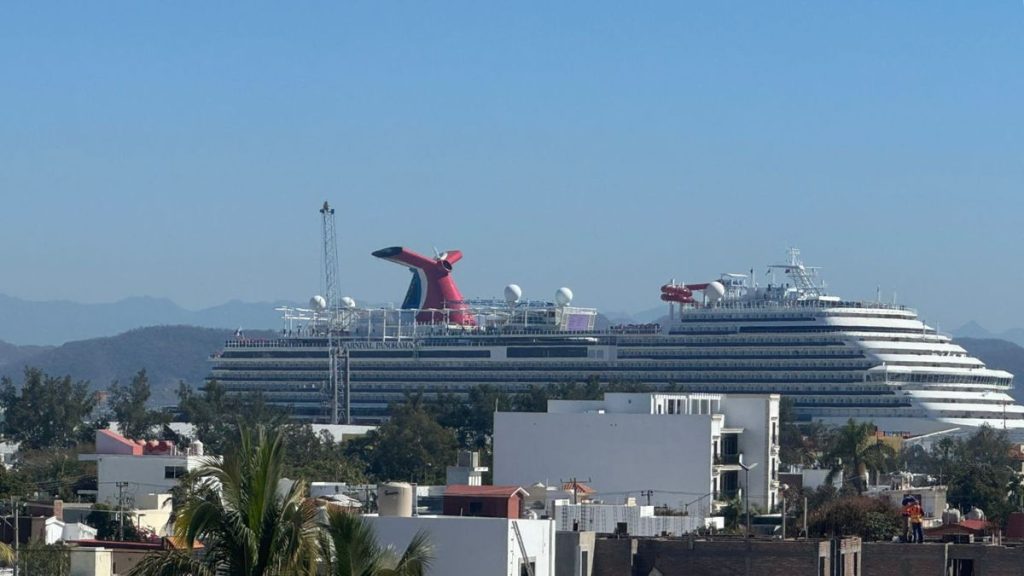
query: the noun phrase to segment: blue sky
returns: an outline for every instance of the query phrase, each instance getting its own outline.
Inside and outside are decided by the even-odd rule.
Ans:
[[[368,255],[388,245],[464,250],[457,277],[467,295],[499,295],[505,283],[516,281],[530,297],[549,297],[561,284],[573,287],[579,304],[629,312],[657,306],[658,286],[671,277],[695,282],[781,260],[788,245],[801,246],[807,261],[821,265],[835,293],[872,298],[878,285],[947,330],[974,318],[993,329],[1022,326],[1024,147],[1024,5],[1020,2],[793,2],[782,3],[692,2],[601,3],[297,3],[287,6],[192,2],[4,3],[0,8],[0,293],[34,299],[109,301],[133,295],[166,296],[190,308],[241,300],[306,299],[319,285],[319,204],[326,198],[337,204],[343,291],[361,299],[401,301],[408,273]]]

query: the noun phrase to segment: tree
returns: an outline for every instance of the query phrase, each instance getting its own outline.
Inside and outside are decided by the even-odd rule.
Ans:
[[[852,495],[828,501],[819,507],[813,508],[808,521],[809,535],[834,537],[839,536],[857,536],[870,541],[887,541],[903,533],[903,522],[898,510],[881,500],[864,496]]]
[[[1005,430],[997,430],[984,425],[967,438],[956,441],[953,448],[953,457],[949,466],[948,501],[953,505],[965,510],[973,506],[981,508],[989,518],[1001,524],[1010,513],[1018,509],[1017,498],[1009,499],[1010,494],[1020,494],[1020,478],[1011,467],[1015,463],[1011,458],[1011,443]]]
[[[169,550],[150,555],[128,573],[135,576],[167,576],[185,574],[196,576],[311,576],[315,574],[319,541],[315,507],[302,498],[307,486],[298,480],[283,495],[279,493],[284,460],[282,437],[277,433],[261,426],[254,429],[243,427],[239,430],[238,449],[226,455],[222,462],[209,458],[197,475],[213,477],[220,484],[221,490],[200,490],[193,493],[177,515],[174,526],[175,535],[187,546],[187,551]],[[202,542],[205,552],[200,558],[189,554],[197,540]]]
[[[851,419],[843,427],[837,430],[829,449],[823,460],[832,467],[825,481],[830,483],[840,474],[844,484],[848,481],[861,493],[867,488],[865,477],[868,473],[888,470],[892,467],[896,455],[893,449],[876,438],[874,425],[869,422],[857,422]]]
[[[169,420],[165,414],[160,411],[147,409],[146,404],[150,397],[151,391],[146,372],[143,368],[136,374],[128,385],[123,385],[115,380],[109,388],[109,403],[113,419],[117,421],[120,433],[128,438],[137,439],[145,439],[150,435],[154,427],[165,424]]]
[[[26,545],[21,547],[18,554],[18,563],[21,574],[63,576],[70,574],[70,548],[62,543],[57,543],[48,545],[37,539],[33,539]]]
[[[243,399],[238,396],[229,394],[217,381],[211,381],[198,393],[185,383],[179,383],[178,395],[179,399],[178,411],[182,419],[193,424],[198,437],[212,454],[223,454],[235,448],[234,444],[239,437],[238,430],[243,427],[265,426],[269,428],[284,426],[288,420],[288,414],[282,410],[267,403],[262,395],[258,393]]]
[[[404,403],[393,407],[391,419],[377,430],[373,431],[361,438],[346,442],[346,454],[368,463],[368,472],[377,480],[411,480],[426,484],[439,484],[444,482],[446,467],[456,460],[457,443],[454,431],[439,425],[424,405],[421,397],[415,396]]]
[[[389,548],[380,546],[371,525],[359,517],[336,508],[330,508],[328,512],[324,535],[321,541],[322,556],[329,576],[424,576],[432,563],[434,551],[425,532],[418,532],[400,556]]]
[[[440,425],[454,430],[460,447],[477,450],[485,450],[489,447],[493,433],[494,411],[510,411],[513,407],[512,397],[490,385],[484,384],[471,389],[465,400],[451,395],[441,396],[430,407]]]
[[[329,431],[323,430],[319,435],[314,433],[311,425],[307,423],[286,425],[280,429],[285,447],[284,474],[290,478],[300,478],[360,484],[366,481],[364,472],[366,464],[357,458],[347,455],[344,446],[335,440]]]
[[[96,405],[96,399],[86,381],[72,382],[71,376],[52,377],[35,368],[26,368],[24,382],[19,392],[10,378],[4,377],[0,382],[0,404],[5,416],[5,433],[8,438],[21,443],[22,448],[69,447],[89,438],[94,429],[87,420]]]
[[[133,520],[131,512],[126,509],[116,509],[103,503],[93,505],[92,510],[86,517],[86,524],[97,529],[97,540],[109,540],[140,541],[140,533]]]
[[[93,452],[92,445],[81,445],[73,448],[51,448],[27,450],[20,450],[17,471],[22,478],[33,485],[34,489],[56,495],[65,500],[71,501],[77,498],[79,489],[96,489],[96,464],[92,462],[83,462],[78,459],[79,453]]]

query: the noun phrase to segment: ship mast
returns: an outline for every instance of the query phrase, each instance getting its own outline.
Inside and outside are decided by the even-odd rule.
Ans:
[[[326,325],[328,340],[329,374],[329,388],[331,395],[331,424],[340,424],[339,403],[339,390],[338,359],[340,352],[334,341],[334,326],[338,319],[340,305],[337,288],[338,267],[337,246],[334,210],[326,200],[320,210],[322,225],[322,281],[323,294],[327,304],[325,312],[327,319]],[[344,359],[346,373],[344,394],[345,402],[345,423],[350,423],[348,361],[346,350]]]

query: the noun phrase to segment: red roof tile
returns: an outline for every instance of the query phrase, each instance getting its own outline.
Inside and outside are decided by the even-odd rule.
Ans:
[[[446,487],[445,496],[464,496],[502,498],[509,498],[520,492],[524,496],[529,494],[524,489],[518,486],[497,486],[487,485],[483,486],[461,485],[450,485]]]
[[[989,522],[985,520],[980,520],[964,519],[959,522],[959,525],[972,530],[979,531],[986,530],[989,526]]]

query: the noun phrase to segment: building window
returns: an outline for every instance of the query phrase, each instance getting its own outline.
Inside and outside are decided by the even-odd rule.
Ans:
[[[165,479],[179,479],[185,476],[187,469],[183,466],[165,466]]]
[[[535,570],[536,562],[531,560],[528,564],[520,560],[520,576],[529,576],[536,573]]]

